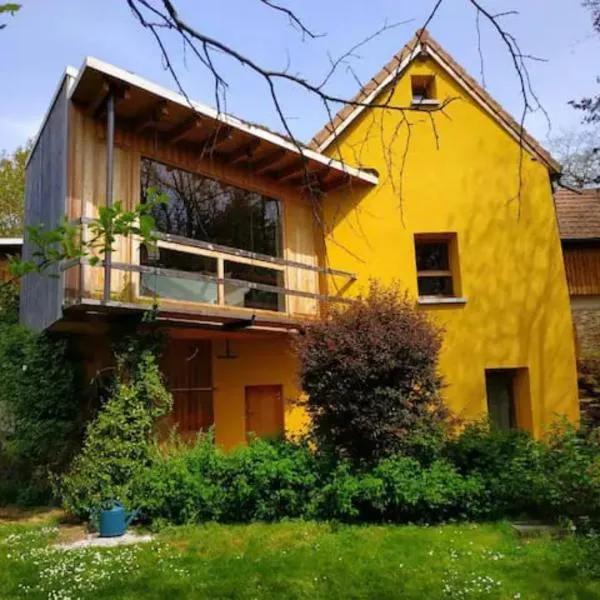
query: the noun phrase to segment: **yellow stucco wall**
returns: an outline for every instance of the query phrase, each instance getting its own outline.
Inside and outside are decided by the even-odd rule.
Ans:
[[[230,352],[236,356],[234,360],[221,358],[225,353],[224,340],[212,340],[212,361],[213,383],[215,389],[213,398],[214,406],[215,436],[216,442],[227,449],[245,442],[245,387],[256,385],[283,385],[285,431],[288,436],[304,431],[306,420],[305,411],[296,403],[300,396],[297,379],[297,363],[291,347],[291,338],[282,336],[273,336],[259,339],[237,339],[230,341]]]
[[[400,112],[371,109],[363,112],[328,151],[354,165],[378,169],[381,184],[369,190],[345,189],[324,200],[324,218],[328,232],[327,251],[330,265],[358,273],[358,282],[346,293],[355,294],[372,276],[388,283],[397,278],[413,297],[417,295],[414,234],[451,232],[457,235],[461,292],[466,304],[424,307],[446,331],[440,367],[447,386],[444,392],[448,404],[459,415],[470,420],[486,413],[485,368],[528,368],[527,373],[517,381],[518,395],[528,384],[531,406],[521,421],[537,435],[559,414],[578,419],[575,359],[569,301],[547,168],[527,154],[523,157],[521,190],[519,195],[519,146],[446,72],[430,60],[412,64],[397,85],[390,104],[407,106],[411,99],[410,74],[435,74],[439,99],[455,98],[443,113],[412,113],[405,115],[411,124],[407,146],[407,127]],[[330,281],[330,294],[337,283]]]

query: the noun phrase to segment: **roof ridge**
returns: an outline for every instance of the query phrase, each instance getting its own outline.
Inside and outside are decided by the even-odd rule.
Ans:
[[[550,169],[558,173],[561,172],[561,166],[542,145],[501,106],[482,85],[469,74],[432,36],[425,27],[417,30],[411,39],[394,55],[390,61],[364,85],[348,104],[344,105],[336,114],[331,121],[315,134],[309,143],[309,147],[321,151],[321,147],[342,124],[348,120],[356,108],[356,103],[366,103],[369,96],[378,89],[385,80],[396,71],[396,76],[400,75],[400,67],[403,61],[412,54],[420,44],[426,53],[428,47],[450,66],[456,74],[455,78],[473,95],[478,97],[492,109],[496,116],[504,125],[522,138]]]

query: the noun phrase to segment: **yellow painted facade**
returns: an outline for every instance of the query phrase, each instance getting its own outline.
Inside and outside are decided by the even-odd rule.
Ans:
[[[442,112],[404,113],[410,125],[410,136],[402,113],[369,108],[359,115],[328,149],[330,154],[351,164],[378,170],[381,184],[369,190],[344,190],[325,199],[323,211],[327,230],[327,253],[331,265],[358,273],[358,281],[348,294],[359,292],[372,277],[387,283],[397,280],[416,300],[417,283],[414,235],[442,233],[455,235],[457,249],[454,264],[455,290],[465,303],[421,305],[445,330],[440,369],[446,384],[444,392],[447,403],[458,416],[469,420],[486,414],[485,369],[519,369],[515,388],[518,404],[517,423],[538,435],[560,414],[576,420],[579,415],[572,325],[568,295],[548,169],[526,151],[522,157],[518,142],[476,102],[455,79],[430,58],[413,62],[398,81],[390,99],[390,105],[408,106],[411,101],[411,75],[434,75],[438,100],[453,99]],[[377,102],[388,100],[387,89]],[[330,293],[337,285],[330,281]]]
[[[281,336],[274,336],[258,339],[235,339],[230,342],[230,351],[237,357],[233,359],[226,359],[224,340],[212,340],[212,366],[214,391],[213,398],[216,442],[226,448],[232,447],[244,442],[246,438],[245,407],[245,386],[264,386],[281,385],[283,389],[284,413],[284,423],[286,434],[290,437],[305,430],[307,424],[305,411],[296,404],[300,396],[297,377],[297,364],[289,338]]]
[[[157,137],[116,129],[114,196],[130,207],[140,199],[140,160],[145,157],[280,199],[282,203],[283,240],[286,284],[290,290],[351,296],[366,288],[371,277],[388,284],[395,281],[418,302],[415,236],[442,235],[451,238],[450,259],[455,296],[453,303],[418,304],[445,329],[440,367],[446,386],[443,393],[449,406],[460,418],[473,419],[485,416],[487,403],[485,370],[515,369],[516,424],[538,435],[560,414],[577,421],[579,414],[570,306],[547,165],[520,149],[518,141],[432,58],[412,62],[398,80],[390,96],[386,89],[378,102],[389,100],[392,106],[408,106],[412,100],[411,76],[434,76],[437,99],[450,101],[443,111],[404,112],[366,108],[326,151],[352,166],[378,170],[379,185],[347,185],[323,196],[319,224],[315,223],[315,206],[303,197],[299,187],[252,171],[251,166],[199,158],[193,145],[160,144]],[[205,311],[216,307],[161,299],[161,308],[186,323],[177,334],[211,340],[210,365],[216,443],[228,448],[246,441],[246,387],[251,386],[282,386],[284,432],[291,436],[306,430],[307,416],[297,402],[300,396],[297,364],[290,335],[266,326],[260,336],[249,330],[236,331],[229,339],[231,358],[225,346],[226,332],[200,326],[195,328],[186,320],[194,310]],[[69,218],[94,217],[105,196],[105,132],[82,108],[73,106],[70,115],[68,208]],[[75,302],[100,299],[104,287],[103,270],[84,265],[66,275],[67,297]],[[141,304],[137,275],[126,271],[114,275],[110,292],[119,300]],[[300,319],[315,317],[318,301],[297,295],[287,297],[286,315]],[[139,262],[139,247],[129,238],[116,244],[112,262]],[[324,281],[314,268],[319,264],[358,274],[351,286],[346,279]],[[231,307],[220,306],[221,318],[229,318]],[[314,267],[308,270],[298,268],[298,262]]]

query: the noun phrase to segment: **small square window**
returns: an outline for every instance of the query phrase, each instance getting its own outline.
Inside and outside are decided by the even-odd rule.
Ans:
[[[451,234],[437,236],[419,235],[415,236],[415,247],[417,274],[418,292],[420,297],[454,297],[457,293],[455,278],[452,267],[451,256],[455,237]]]
[[[411,76],[412,102],[413,104],[418,105],[437,104],[437,94],[435,77],[432,75]]]

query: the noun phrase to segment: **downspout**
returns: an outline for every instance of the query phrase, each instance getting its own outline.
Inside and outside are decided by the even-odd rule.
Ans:
[[[108,208],[112,207],[113,201],[113,181],[114,159],[114,140],[115,118],[115,106],[113,90],[111,88],[107,100],[107,124],[106,147],[106,205]],[[104,282],[103,301],[105,304],[110,300],[111,286],[111,273],[112,251],[106,247],[104,258]]]

